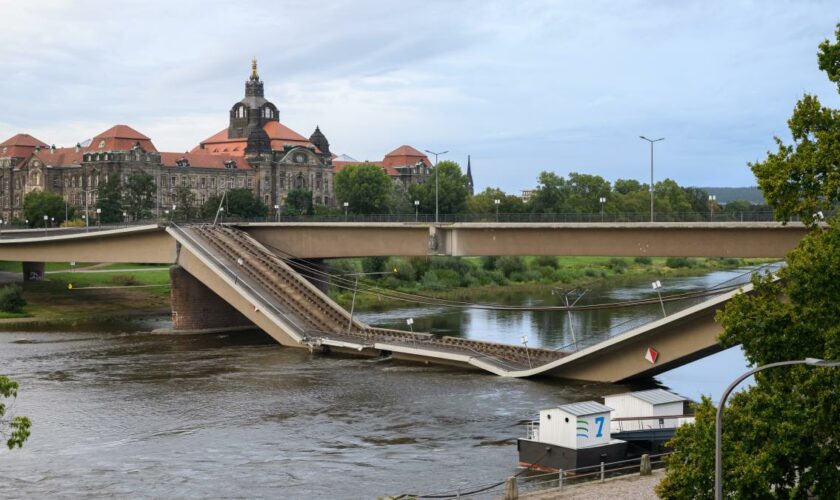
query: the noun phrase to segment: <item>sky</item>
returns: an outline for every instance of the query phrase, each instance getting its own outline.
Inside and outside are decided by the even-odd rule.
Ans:
[[[281,122],[308,137],[317,124],[330,141],[332,152],[375,161],[402,144],[448,153],[440,157],[465,164],[470,154],[477,191],[492,186],[513,193],[535,186],[540,171],[591,173],[612,181],[618,178],[650,179],[650,146],[638,137],[666,138],[655,145],[655,179],[671,178],[687,186],[746,186],[756,184],[747,163],[765,158],[775,135],[788,139],[786,122],[797,100],[805,93],[818,95],[824,104],[840,107],[837,90],[817,68],[817,45],[834,34],[840,7],[836,1],[496,1],[286,1],[204,0],[200,1],[0,0],[0,68],[0,141],[22,131],[56,146],[72,146],[116,124],[128,124],[150,137],[160,151],[186,151],[227,126],[229,108],[242,97],[252,57],[257,57],[267,98],[279,106]]]

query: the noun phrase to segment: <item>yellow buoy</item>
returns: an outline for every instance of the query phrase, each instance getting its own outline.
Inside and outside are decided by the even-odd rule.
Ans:
[[[72,290],[73,286],[72,283],[68,283],[68,289]]]

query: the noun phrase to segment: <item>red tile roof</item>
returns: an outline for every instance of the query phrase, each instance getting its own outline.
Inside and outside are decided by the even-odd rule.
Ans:
[[[201,142],[200,144],[190,152],[199,153],[244,156],[247,143],[246,138],[228,138],[228,129],[226,128]],[[265,130],[269,137],[272,149],[282,151],[286,144],[308,147],[314,147],[305,137],[282,124],[274,121],[270,121],[264,125],[263,129]]]
[[[236,170],[250,170],[251,166],[240,156],[190,152],[191,153],[186,153],[160,152],[161,162],[165,167],[177,167],[177,160],[186,159],[189,163],[189,168],[205,168],[226,169],[225,162],[231,160],[236,161]]]
[[[428,167],[433,166],[427,156],[411,146],[403,145],[394,150],[386,155],[383,160],[384,164],[390,167],[394,167],[408,165],[413,165],[420,161],[421,161]]]
[[[17,134],[0,144],[0,157],[27,157],[39,146],[43,148],[49,147],[48,145],[28,134]]]
[[[136,130],[126,125],[116,125],[92,138],[87,150],[92,151],[102,150],[107,151],[126,151],[131,149],[138,144],[146,151],[157,152],[157,150],[149,138]]]
[[[54,167],[80,166],[82,162],[84,151],[80,149],[77,153],[75,148],[57,148],[53,150],[49,149],[44,149],[32,155],[41,161],[45,166]]]

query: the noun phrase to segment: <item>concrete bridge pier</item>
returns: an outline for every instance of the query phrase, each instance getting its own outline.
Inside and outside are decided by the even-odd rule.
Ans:
[[[324,259],[294,259],[287,262],[293,269],[323,293],[328,295],[329,283],[328,274],[330,270]]]
[[[174,331],[196,331],[250,327],[257,328],[254,324],[233,307],[180,266],[176,265],[170,268],[172,322]]]
[[[22,264],[23,280],[24,282],[41,281],[44,279],[45,273],[45,262],[28,262],[24,261]]]

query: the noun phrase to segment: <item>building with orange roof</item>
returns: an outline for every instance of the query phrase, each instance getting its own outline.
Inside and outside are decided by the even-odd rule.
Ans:
[[[264,85],[257,72],[256,60],[252,60],[250,79],[245,82],[245,95],[229,109],[227,127],[201,142],[189,152],[160,152],[149,137],[129,125],[119,124],[97,134],[92,139],[68,148],[56,148],[28,134],[18,134],[0,143],[0,220],[23,219],[23,199],[29,192],[50,191],[59,194],[80,213],[93,213],[97,200],[97,188],[115,174],[124,182],[133,174],[147,174],[153,177],[157,190],[153,216],[159,214],[177,204],[178,189],[189,188],[199,205],[231,188],[248,188],[270,209],[282,207],[290,189],[311,191],[313,203],[334,206],[333,174],[348,164],[358,162],[349,157],[337,157],[331,153],[329,141],[318,126],[308,138],[281,123],[279,109],[264,97]],[[430,176],[431,163],[425,155],[411,146],[404,145],[385,155],[381,161],[367,162],[380,166],[398,183],[407,186]]]

